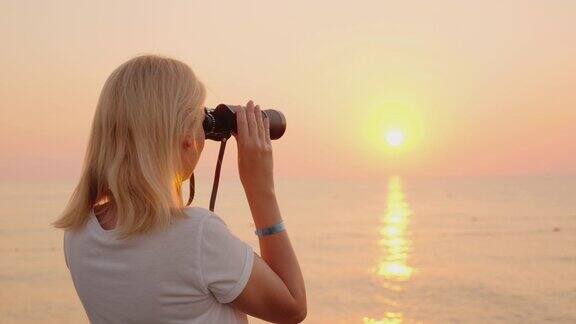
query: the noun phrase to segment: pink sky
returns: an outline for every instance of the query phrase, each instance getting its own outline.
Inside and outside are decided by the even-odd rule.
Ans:
[[[395,2],[361,1],[346,4],[335,1],[227,1],[192,2],[178,1],[47,1],[43,2],[3,1],[0,5],[1,44],[0,67],[0,179],[74,179],[78,175],[97,98],[107,76],[119,64],[137,54],[152,53],[172,56],[188,63],[209,88],[208,104],[242,103],[251,98],[264,107],[279,108],[288,118],[287,134],[274,145],[276,175],[284,177],[371,178],[395,173],[430,176],[452,176],[576,174],[576,15],[576,3],[567,1],[456,1],[440,0]],[[410,110],[409,124],[403,132],[417,144],[397,152],[387,151],[383,139],[366,137],[365,130],[374,116],[404,115]],[[209,142],[197,171],[211,178],[217,153],[217,143]],[[235,145],[228,145],[224,176],[235,176]]]

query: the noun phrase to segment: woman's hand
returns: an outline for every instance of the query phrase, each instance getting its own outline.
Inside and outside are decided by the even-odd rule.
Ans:
[[[237,141],[238,151],[238,165],[240,178],[245,191],[249,198],[255,195],[267,195],[274,194],[273,165],[272,149],[270,136],[269,121],[261,111],[258,105],[254,106],[253,100],[250,100],[245,107],[241,107],[236,111],[237,133],[233,134]]]

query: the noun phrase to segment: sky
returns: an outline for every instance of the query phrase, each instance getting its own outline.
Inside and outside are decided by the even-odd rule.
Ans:
[[[43,179],[66,180],[78,177],[97,100],[105,79],[119,64],[139,54],[162,54],[187,62],[208,88],[208,107],[221,103],[240,104],[252,99],[262,107],[283,110],[288,124],[285,137],[273,143],[275,175],[287,178],[372,179],[397,174],[415,176],[575,175],[576,167],[576,2],[559,0],[545,1],[282,1],[1,1],[0,11],[0,179],[32,180]],[[217,142],[207,142],[196,173],[212,176],[218,148]],[[223,177],[237,177],[235,144],[227,146]],[[400,137],[400,145],[391,145],[390,137]]]

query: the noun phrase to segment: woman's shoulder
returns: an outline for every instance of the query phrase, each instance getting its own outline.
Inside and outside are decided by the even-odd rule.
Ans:
[[[185,215],[184,219],[184,223],[188,224],[188,226],[198,227],[202,227],[206,223],[219,223],[227,227],[227,225],[223,219],[215,213],[205,208],[197,206],[188,206],[183,209]]]
[[[183,208],[183,211],[186,216],[186,219],[194,220],[199,221],[203,221],[207,218],[213,217],[217,217],[219,218],[215,213],[203,207],[195,206],[188,206]]]
[[[184,213],[184,218],[178,218],[171,228],[167,230],[167,235],[175,239],[180,242],[187,241],[194,245],[199,246],[202,244],[207,245],[222,244],[223,240],[228,240],[233,235],[230,231],[225,221],[215,213],[205,208],[199,207],[187,207],[183,209]]]

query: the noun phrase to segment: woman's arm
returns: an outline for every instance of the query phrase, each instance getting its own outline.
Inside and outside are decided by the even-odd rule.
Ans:
[[[286,231],[258,238],[262,257],[255,255],[253,267],[249,281],[242,292],[230,305],[241,310],[250,315],[269,321],[283,323],[299,323],[306,317],[307,307],[304,280],[295,254]],[[236,112],[238,131],[235,135],[238,143],[238,161],[240,177],[245,191],[256,228],[268,227],[277,223],[282,220],[274,190],[272,152],[269,130],[269,121],[263,117],[259,107],[249,101],[246,109],[242,108]]]

